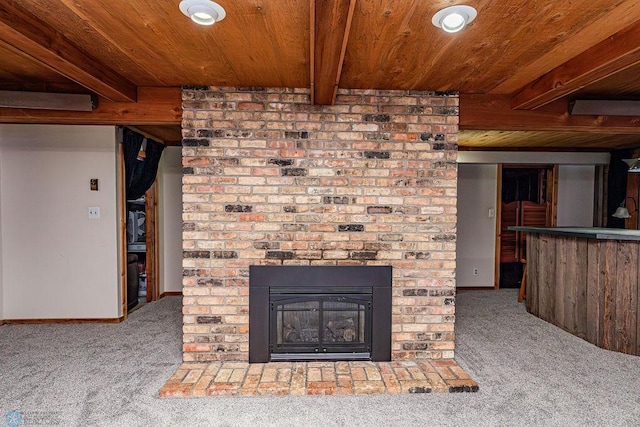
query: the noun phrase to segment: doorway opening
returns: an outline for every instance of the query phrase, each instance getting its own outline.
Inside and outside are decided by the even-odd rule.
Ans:
[[[524,267],[526,260],[526,234],[508,229],[513,226],[527,226],[548,227],[556,225],[557,199],[557,165],[499,165],[498,172],[498,217],[496,235],[496,255],[495,288],[519,288],[522,282]]]
[[[159,238],[158,215],[158,181],[156,177],[151,185],[143,195],[135,199],[131,198],[127,192],[125,157],[121,134],[117,133],[118,145],[119,183],[120,228],[121,276],[122,313],[125,319],[130,312],[138,308],[145,303],[159,300]]]

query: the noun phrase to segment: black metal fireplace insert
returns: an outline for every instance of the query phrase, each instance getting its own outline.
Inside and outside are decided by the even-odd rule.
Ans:
[[[391,279],[392,270],[390,266],[250,266],[249,318],[249,362],[254,363],[283,360],[361,360],[388,361],[391,357]]]

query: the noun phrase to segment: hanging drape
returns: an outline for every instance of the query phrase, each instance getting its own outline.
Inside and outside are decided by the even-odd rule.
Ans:
[[[146,191],[150,188],[154,181],[156,176],[160,159],[165,145],[143,136],[125,127],[122,131],[122,139],[127,183],[126,196],[127,200],[135,200],[143,196]]]

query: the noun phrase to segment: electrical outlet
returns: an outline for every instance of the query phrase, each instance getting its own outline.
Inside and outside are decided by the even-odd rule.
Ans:
[[[478,276],[479,274],[479,269],[476,267],[474,267],[473,270],[473,274],[474,276]]]
[[[88,218],[91,219],[99,219],[100,217],[100,208],[98,207],[89,207],[88,210]]]

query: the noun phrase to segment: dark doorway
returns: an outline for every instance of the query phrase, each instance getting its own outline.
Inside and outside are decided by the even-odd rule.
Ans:
[[[542,203],[546,202],[546,186],[547,186],[545,169],[524,167],[520,168],[512,167],[503,167],[502,174],[502,203],[509,203],[515,201],[529,201],[537,203]]]
[[[534,226],[551,226],[553,222],[552,207],[556,191],[555,178],[557,174],[553,166],[528,166],[513,165],[501,167],[500,210],[500,222],[498,243],[500,256],[497,282],[500,288],[519,288],[522,282],[524,265],[526,261],[525,233],[511,231],[508,227],[521,225]]]

